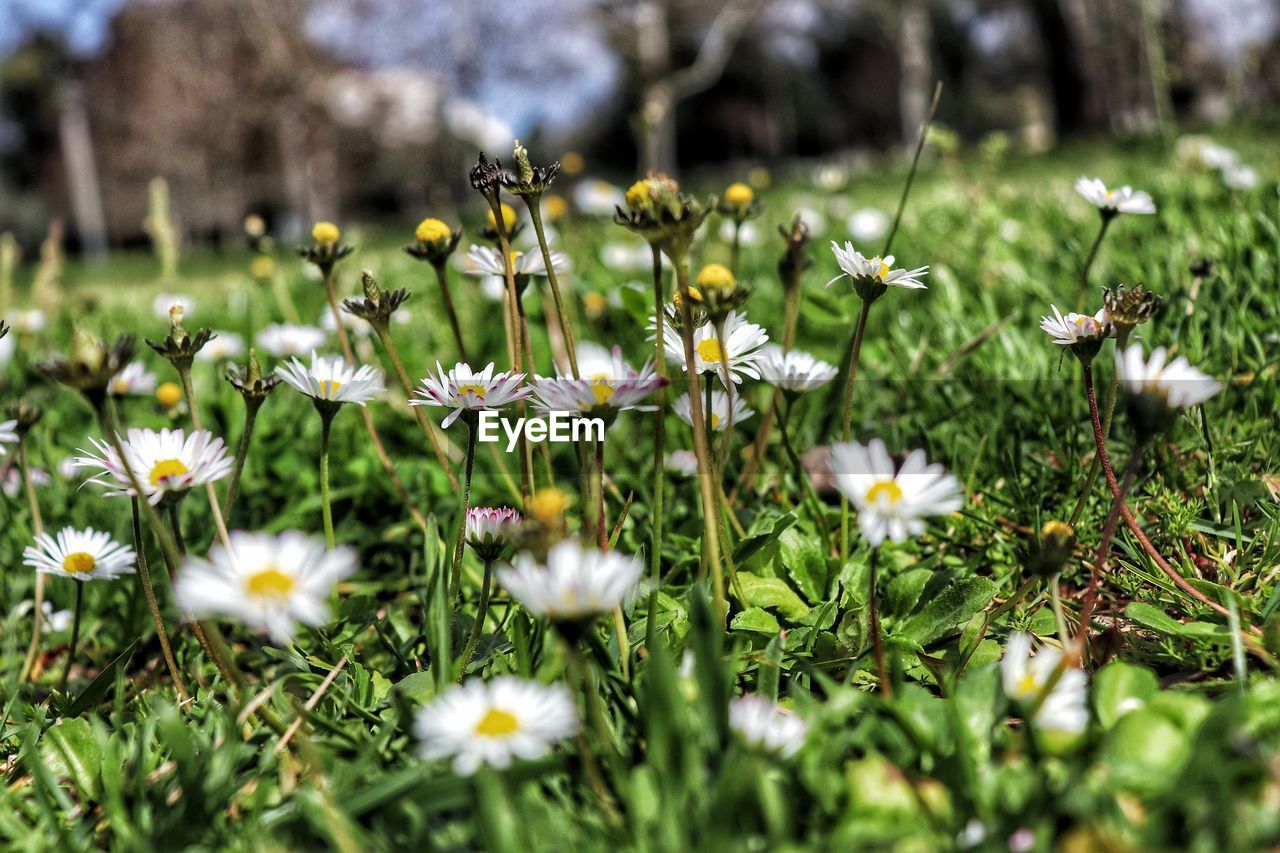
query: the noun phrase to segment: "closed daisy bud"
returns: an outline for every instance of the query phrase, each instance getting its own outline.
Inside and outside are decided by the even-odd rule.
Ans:
[[[78,530],[70,526],[63,528],[55,537],[45,533],[36,538],[35,545],[26,547],[23,554],[23,563],[41,573],[69,578],[79,581],[104,579],[109,580],[135,571],[136,556],[132,548],[115,542],[109,534],[89,528]]]
[[[472,507],[467,512],[465,523],[465,541],[482,561],[491,562],[501,557],[519,531],[524,518],[519,512],[507,507],[498,508]]]
[[[418,242],[436,244],[451,239],[453,233],[451,228],[441,220],[433,218],[426,218],[419,223],[415,230],[415,238]]]
[[[1047,577],[1051,577],[1065,570],[1072,558],[1076,542],[1074,530],[1070,525],[1058,520],[1050,520],[1043,525],[1027,557],[1026,563],[1027,569],[1031,574]]]
[[[501,215],[504,229],[508,232],[515,226],[517,219],[517,215],[513,207],[503,202],[500,206]],[[488,223],[491,228],[497,228],[497,219],[491,209],[487,214]]]
[[[311,233],[313,239],[316,244],[322,246],[326,246],[336,244],[341,236],[341,232],[337,225],[331,222],[325,221],[321,221],[314,224]]]
[[[341,232],[336,224],[325,220],[314,224],[311,233],[313,245],[298,248],[298,254],[309,262],[315,264],[326,277],[335,263],[348,255],[353,251],[351,247],[340,242]]]
[[[109,347],[100,339],[80,327],[73,334],[72,352],[69,358],[57,354],[37,366],[39,371],[55,381],[81,391],[96,409],[103,404],[111,381],[132,359],[136,351],[135,340],[129,336],[121,336]]]
[[[705,265],[699,272],[695,280],[697,285],[705,290],[718,289],[730,289],[735,286],[736,280],[733,273],[727,266],[717,263]]]
[[[754,199],[754,192],[750,186],[741,182],[735,182],[727,187],[724,193],[724,200],[728,203],[736,207],[744,207],[751,204]]]
[[[473,774],[483,765],[505,770],[514,759],[533,760],[546,755],[555,743],[573,736],[579,728],[577,709],[567,688],[561,685],[545,685],[511,676],[500,676],[487,683],[477,678],[448,688],[417,714],[413,730],[420,742],[419,754],[425,761],[451,757],[453,772],[465,776]]]
[[[207,559],[189,557],[180,571],[173,591],[181,609],[197,616],[226,616],[267,635],[276,643],[285,644],[292,641],[298,622],[315,628],[329,620],[328,601],[337,583],[357,569],[357,554],[346,546],[329,551],[323,540],[297,531],[287,531],[278,535],[235,531],[230,534],[230,550],[220,545],[213,546]]]

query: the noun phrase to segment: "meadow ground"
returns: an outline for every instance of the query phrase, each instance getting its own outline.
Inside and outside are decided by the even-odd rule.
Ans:
[[[963,485],[963,507],[875,553],[886,682],[879,679],[868,602],[873,549],[855,531],[848,556],[839,556],[840,498],[822,475],[811,499],[773,425],[759,476],[748,479],[750,447],[775,392],[751,378],[737,388],[755,415],[737,423],[722,466],[731,519],[724,525],[733,571],[724,620],[709,595],[698,478],[668,467],[659,585],[647,574],[654,517],[654,414],[621,411],[604,446],[604,504],[614,552],[642,560],[646,573],[617,611],[582,631],[559,631],[498,583],[467,672],[474,680],[507,674],[570,687],[575,720],[549,752],[475,773],[419,751],[414,719],[448,693],[478,610],[485,565],[467,549],[456,613],[447,590],[462,496],[427,444],[379,342],[351,317],[356,360],[384,369],[388,388],[367,407],[422,524],[415,523],[380,464],[354,405],[333,419],[329,474],[336,541],[358,553],[359,569],[336,586],[330,618],[284,642],[218,618],[246,687],[230,690],[174,602],[158,544],[145,537],[161,609],[190,698],[180,703],[136,576],[83,584],[83,624],[64,688],[76,581],[50,574],[44,590],[53,607],[29,678],[23,678],[36,574],[22,560],[36,527],[11,443],[4,458],[0,732],[0,837],[13,849],[81,848],[384,849],[818,849],[852,845],[905,849],[1256,849],[1280,843],[1280,621],[1276,322],[1280,307],[1280,212],[1273,127],[1261,126],[1222,136],[1263,178],[1254,189],[1235,190],[1156,143],[1087,144],[1036,157],[992,149],[926,159],[892,246],[899,267],[929,266],[925,290],[890,288],[870,312],[854,395],[852,439],[882,439],[894,458],[920,447]],[[101,265],[69,264],[40,297],[50,300],[44,329],[10,331],[17,348],[0,372],[5,407],[22,398],[44,409],[25,441],[44,528],[94,527],[133,543],[128,498],[110,498],[63,463],[102,432],[84,398],[41,377],[35,363],[71,345],[74,326],[161,340],[169,328],[151,304],[163,292],[192,299],[185,325],[253,338],[291,313],[316,325],[328,309],[321,279],[287,246],[276,246],[274,284],[249,275],[249,250],[185,252],[173,281],[162,281],[152,255],[120,255]],[[1114,501],[1100,477],[1075,526],[1075,549],[1053,561],[1036,531],[1070,517],[1096,451],[1079,362],[1039,328],[1052,303],[1071,311],[1100,215],[1072,187],[1081,173],[1149,191],[1158,212],[1114,219],[1089,273],[1088,312],[1102,308],[1101,287],[1144,284],[1163,304],[1134,334],[1145,351],[1164,346],[1226,386],[1179,418],[1143,454],[1127,500],[1154,547],[1186,581],[1176,584],[1122,523],[1106,553],[1086,660],[1088,684],[1065,696],[1074,666],[1025,673],[1000,659],[1029,632],[1045,657],[1074,644],[1094,558]],[[785,315],[777,228],[798,212],[812,228],[794,346],[840,364],[862,303],[832,257],[831,239],[879,253],[907,172],[898,165],[883,174],[796,171],[757,191],[764,208],[742,248],[737,277],[754,288],[742,312],[781,342]],[[551,225],[573,268],[561,277],[576,338],[619,347],[633,366],[655,352],[645,328],[654,309],[647,246],[609,218],[573,209]],[[307,398],[283,383],[261,406],[228,524],[232,530],[321,532],[320,418]],[[354,254],[336,264],[338,293],[355,299],[364,267],[386,288],[413,292],[389,326],[414,384],[458,353],[430,266],[403,252],[413,221],[343,227]],[[533,454],[536,486],[558,485],[570,498],[564,515],[541,507],[528,549],[595,524],[588,458],[571,444]],[[473,365],[509,366],[501,300],[455,269],[450,284]],[[236,449],[245,407],[219,362],[196,360],[192,378],[204,427]],[[837,381],[798,397],[786,423],[799,454],[839,439],[842,384]],[[500,450],[476,454],[471,506],[518,506],[517,464]],[[545,279],[535,278],[525,295],[536,372],[549,376],[559,339]],[[130,427],[191,427],[190,410],[144,394],[118,398],[118,417]],[[216,537],[202,487],[171,510],[193,554]],[[792,716],[765,717],[766,743],[728,707],[746,693],[781,703]],[[716,214],[693,251],[693,271],[731,256]],[[1119,474],[1138,442],[1122,398],[1108,445]],[[691,428],[674,414],[666,419],[666,451],[693,450]],[[1056,727],[1047,710],[1079,700],[1088,721]],[[137,358],[164,383],[178,377],[166,360],[146,348]],[[474,240],[483,207],[466,207],[461,256]],[[1114,374],[1110,341],[1093,366],[1102,390]],[[256,706],[277,724],[305,720],[286,747]],[[461,420],[449,429],[456,478],[466,431]],[[17,274],[18,304],[28,305],[31,268]],[[675,363],[670,398],[686,390]],[[423,211],[457,224],[456,211]]]

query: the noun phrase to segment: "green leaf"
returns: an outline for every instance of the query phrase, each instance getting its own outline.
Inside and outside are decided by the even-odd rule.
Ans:
[[[135,639],[124,651],[109,663],[75,699],[62,715],[66,717],[75,717],[94,706],[114,681],[116,672],[128,663],[139,643],[140,639]]]
[[[434,695],[436,691],[436,680],[434,674],[428,671],[411,673],[396,683],[395,689],[414,703],[423,703]]]
[[[1154,709],[1144,708],[1125,715],[1112,729],[1100,753],[1103,765],[1121,787],[1148,793],[1159,792],[1177,784],[1178,776],[1191,752],[1191,739],[1174,723]]]
[[[1178,636],[1183,633],[1183,625],[1170,617],[1162,610],[1144,602],[1133,602],[1126,607],[1124,613],[1128,619],[1150,629],[1167,635]]]
[[[776,564],[790,576],[806,599],[813,604],[821,602],[825,597],[827,574],[826,558],[821,547],[815,539],[804,535],[796,529],[786,529],[778,539],[779,550]]]
[[[915,568],[899,574],[891,579],[884,589],[881,605],[881,612],[886,616],[906,616],[914,610],[928,582],[934,575],[933,570],[925,568]]]
[[[1095,675],[1092,692],[1094,706],[1099,720],[1105,728],[1110,728],[1125,715],[1145,706],[1158,689],[1159,683],[1155,673],[1144,667],[1119,661],[1114,661],[1101,668]]]
[[[921,610],[898,625],[893,632],[895,636],[926,646],[951,632],[989,604],[997,587],[991,580],[981,577],[970,577],[953,581],[937,595],[929,599]]]
[[[771,530],[764,533],[749,536],[740,541],[734,550],[733,555],[735,565],[742,565],[748,559],[775,541],[789,528],[797,522],[797,516],[792,513],[786,513],[776,520]]]
[[[730,625],[731,629],[775,636],[779,634],[781,629],[777,618],[771,613],[758,607],[750,607],[734,615]]]
[[[39,745],[39,753],[41,760],[55,776],[71,779],[80,791],[92,798],[96,793],[101,756],[100,746],[87,718],[62,718],[43,733]]]
[[[756,607],[775,610],[784,617],[796,619],[804,616],[811,609],[783,580],[776,578],[764,578],[745,572],[738,572],[737,576],[745,599],[743,604],[749,607]]]

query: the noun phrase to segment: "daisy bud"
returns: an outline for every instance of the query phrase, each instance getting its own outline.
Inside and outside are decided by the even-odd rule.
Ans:
[[[258,406],[278,385],[282,380],[278,375],[271,373],[264,376],[255,350],[250,347],[246,367],[243,372],[234,365],[228,366],[225,379],[241,394],[247,405]]]
[[[109,347],[98,338],[82,328],[77,328],[74,334],[71,356],[54,355],[48,360],[38,365],[38,370],[51,379],[83,393],[96,408],[105,401],[107,390],[112,380],[132,359],[136,351],[136,345],[132,336],[121,336]]]
[[[754,192],[751,187],[744,183],[737,182],[730,185],[726,190],[724,194],[724,201],[735,207],[745,207],[751,204],[754,199]]]
[[[498,188],[501,182],[502,172],[500,161],[490,164],[484,153],[480,151],[477,163],[469,172],[469,179],[472,187],[478,191],[488,199],[491,195],[496,200]]]
[[[735,182],[726,188],[722,197],[717,205],[717,212],[724,216],[730,217],[734,222],[740,224],[759,215],[762,209],[750,185],[740,182]]]
[[[258,255],[250,262],[249,271],[251,277],[260,282],[268,281],[275,274],[276,266],[274,259],[267,255]]]
[[[8,405],[7,416],[12,422],[18,436],[26,435],[43,417],[44,411],[41,407],[23,399]]]
[[[420,260],[425,260],[438,267],[442,266],[456,249],[462,236],[461,229],[452,229],[444,221],[434,218],[426,218],[421,221],[414,231],[415,242],[402,247],[406,253]]]
[[[705,266],[700,270],[695,280],[701,291],[701,300],[711,318],[716,321],[742,305],[750,295],[751,289],[737,280],[731,270],[722,264],[714,263]]]
[[[523,518],[519,511],[506,507],[497,508],[473,507],[467,511],[465,523],[465,542],[481,560],[487,563],[500,559],[520,530]]]
[[[391,316],[409,297],[409,292],[405,289],[387,292],[381,288],[370,271],[366,269],[362,274],[362,285],[365,295],[364,299],[344,299],[344,310],[348,313],[366,320],[375,327],[387,324]]]
[[[175,305],[170,310],[170,333],[161,341],[145,340],[148,346],[172,363],[180,373],[189,369],[196,355],[215,335],[211,330],[206,328],[198,330],[194,336],[188,333],[182,325],[184,311],[181,305]]]
[[[317,266],[326,277],[335,263],[348,255],[353,251],[351,247],[340,242],[341,232],[337,225],[331,222],[322,221],[315,224],[312,230],[313,245],[298,248],[298,254],[305,260]]]
[[[332,222],[322,221],[316,223],[313,227],[311,232],[313,240],[317,245],[324,246],[336,244],[341,236],[340,228]]]
[[[1043,525],[1027,556],[1026,569],[1032,574],[1044,577],[1051,577],[1065,570],[1072,558],[1076,542],[1074,530],[1070,525],[1058,520],[1050,520]]]
[[[155,390],[155,396],[158,403],[166,409],[171,409],[177,406],[181,403],[183,395],[181,387],[176,383],[169,381],[157,386]]]

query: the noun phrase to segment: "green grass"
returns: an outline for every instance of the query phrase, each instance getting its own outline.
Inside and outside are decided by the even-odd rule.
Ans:
[[[241,710],[188,631],[177,632],[175,653],[196,699],[179,708],[134,578],[89,585],[77,664],[66,693],[56,690],[70,631],[47,633],[37,682],[18,684],[33,578],[19,556],[33,534],[26,501],[2,497],[0,679],[0,840],[13,849],[81,848],[382,849],[949,849],[964,834],[982,848],[1005,849],[1013,832],[1031,836],[1035,848],[1257,849],[1279,843],[1280,684],[1276,671],[1280,512],[1276,505],[1277,319],[1280,303],[1280,163],[1267,135],[1242,132],[1231,140],[1265,178],[1256,191],[1232,195],[1211,175],[1183,172],[1165,152],[1146,144],[1091,145],[995,163],[971,155],[929,165],[921,175],[893,249],[901,265],[931,264],[928,291],[892,291],[873,306],[855,399],[854,438],[882,437],[893,452],[921,447],[961,478],[968,496],[961,514],[936,521],[919,541],[885,548],[881,566],[882,613],[895,697],[877,694],[867,628],[867,548],[841,562],[820,540],[774,438],[759,487],[738,505],[737,569],[754,577],[721,633],[697,575],[701,521],[695,480],[669,477],[664,572],[652,647],[646,647],[646,597],[625,612],[631,650],[624,673],[612,624],[602,624],[586,646],[608,730],[587,735],[619,814],[600,807],[571,741],[545,759],[465,779],[415,756],[412,716],[450,677],[436,664],[466,643],[481,567],[468,553],[461,610],[451,627],[442,586],[459,501],[402,401],[373,403],[373,416],[412,498],[431,521],[424,537],[396,500],[354,411],[335,421],[332,472],[338,540],[359,549],[363,569],[340,589],[333,622],[282,649],[224,621],[240,664],[276,715],[290,720],[342,656],[349,658],[288,753],[274,754],[275,735]],[[1070,513],[1093,448],[1078,364],[1051,345],[1037,324],[1052,302],[1069,309],[1098,216],[1070,187],[1081,172],[1150,190],[1160,212],[1115,222],[1090,276],[1093,286],[1141,282],[1164,299],[1163,310],[1138,332],[1145,347],[1167,346],[1228,386],[1172,429],[1149,454],[1131,499],[1157,546],[1204,593],[1266,631],[1265,646],[1242,657],[1229,624],[1169,582],[1122,529],[1104,577],[1095,644],[1111,661],[1091,675],[1089,732],[1063,750],[1032,735],[1002,694],[997,661],[1012,630],[1055,635],[1045,580],[982,626],[1026,579],[1027,530]],[[248,252],[184,255],[179,283],[162,286],[147,255],[67,268],[59,311],[0,374],[5,401],[28,398],[47,410],[31,437],[33,462],[53,476],[38,493],[46,527],[95,525],[129,541],[129,506],[58,475],[59,463],[97,434],[90,409],[71,392],[42,382],[31,366],[45,350],[67,346],[73,324],[158,338],[166,332],[149,307],[154,293],[178,289],[200,302],[188,323],[251,335],[281,315],[270,291],[247,278]],[[828,195],[796,175],[763,192],[762,243],[743,248],[743,276],[757,288],[745,312],[780,340],[783,297],[774,270],[782,245],[772,229],[800,206],[826,212],[829,226],[812,241],[797,346],[837,361],[860,306],[846,286],[822,287],[837,271],[826,241],[845,238],[844,214],[867,205],[892,213],[904,174],[854,175],[846,189]],[[283,386],[263,406],[231,527],[319,532],[319,420],[309,403]],[[609,221],[573,217],[556,225],[575,267],[570,281],[578,337],[621,346],[634,364],[647,355],[648,270],[611,271],[599,261],[602,244],[629,238]],[[343,291],[355,296],[362,265],[385,286],[410,288],[409,323],[392,327],[414,378],[455,355],[430,269],[399,251],[412,222],[347,229],[358,253],[339,266]],[[635,495],[616,547],[642,554],[650,539],[653,417],[631,411],[610,430],[608,516]],[[486,678],[507,671],[549,682],[565,678],[566,653],[549,627],[510,605],[499,587],[500,632],[485,634],[471,671]],[[724,702],[739,692],[777,697],[811,723],[807,746],[790,761],[758,755],[728,734]],[[501,314],[470,279],[454,275],[453,289],[476,360],[506,362]],[[196,382],[206,426],[235,445],[243,404],[211,364],[196,364]],[[1075,615],[1110,499],[1099,484],[1078,526],[1082,557],[1062,576],[1068,613]],[[832,440],[837,404],[825,388],[802,401],[795,437],[802,450]],[[324,289],[285,253],[279,261],[305,322],[322,315]],[[500,505],[513,501],[487,453],[479,454],[473,504]],[[213,535],[207,506],[196,492],[181,509],[193,551]],[[550,371],[540,283],[527,298],[539,373]],[[122,411],[131,426],[189,425],[133,398]],[[556,483],[576,495],[577,459],[571,447],[552,448]],[[1119,415],[1110,447],[1118,466],[1128,460],[1133,430]],[[1189,312],[1190,263],[1204,258],[1214,266]],[[712,220],[696,263],[728,256]],[[71,584],[51,577],[48,592],[58,609],[71,606]],[[667,449],[691,447],[689,429],[670,418]],[[158,581],[172,633],[179,620],[165,581]],[[753,409],[768,404],[768,387],[747,383]],[[148,350],[141,358],[166,380],[172,368]],[[735,451],[750,443],[759,415],[739,429]],[[593,316],[582,297],[595,292],[610,306]],[[1101,383],[1111,376],[1109,348],[1097,362]],[[827,496],[826,525],[838,527],[839,507]],[[384,357],[372,340],[362,357]]]

